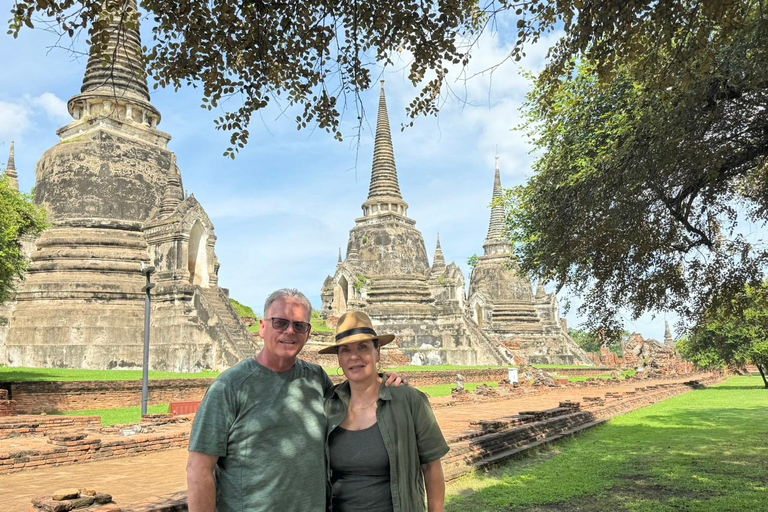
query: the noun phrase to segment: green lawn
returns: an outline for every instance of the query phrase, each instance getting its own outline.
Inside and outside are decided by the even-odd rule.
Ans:
[[[102,420],[102,426],[107,426],[137,423],[141,421],[141,406],[116,409],[103,409],[79,411],[60,413],[49,413],[54,415],[71,416],[101,416]],[[163,414],[169,412],[169,404],[148,405],[148,414]]]
[[[311,320],[312,330],[314,332],[334,332],[334,329],[327,326],[325,320],[321,318],[313,316]],[[252,332],[259,332],[259,323],[249,326],[248,330]]]
[[[456,386],[455,384],[447,384],[445,385],[439,385],[423,387],[419,387],[418,389],[433,398],[437,397],[450,396],[453,390]],[[465,389],[470,392],[473,392],[479,385],[484,384],[488,385],[490,387],[499,387],[499,382],[487,382],[483,383],[480,383],[469,383],[465,384]]]
[[[115,370],[79,370],[65,369],[17,368],[0,367],[0,382],[62,381],[109,381],[142,380],[142,371]],[[149,378],[153,380],[172,379],[189,379],[216,378],[220,373],[216,372],[182,373],[158,372],[149,372]]]
[[[428,366],[419,366],[414,365],[410,366],[405,366],[386,369],[383,371],[406,372],[419,372],[442,371],[476,370],[495,369],[505,369],[508,367],[480,366],[458,366],[450,365]]]
[[[542,512],[546,511],[631,512],[662,512],[683,511],[698,512],[755,511],[768,509],[768,394],[756,377],[737,377],[720,386],[693,392],[614,419],[609,423],[525,459],[485,473],[475,473],[449,485],[446,512]]]

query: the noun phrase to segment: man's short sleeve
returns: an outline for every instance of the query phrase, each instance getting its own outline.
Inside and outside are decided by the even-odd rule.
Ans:
[[[429,403],[428,397],[423,393],[416,390],[415,396],[411,396],[411,406],[414,420],[420,464],[427,464],[440,459],[450,450],[443,436],[433,412]]]
[[[335,386],[334,385],[334,384],[330,378],[325,370],[323,368],[322,373],[324,379],[323,388],[324,395],[327,395],[328,391]]]
[[[189,451],[220,457],[227,457],[228,436],[236,417],[236,395],[230,383],[217,379],[209,388],[195,417],[190,436]]]

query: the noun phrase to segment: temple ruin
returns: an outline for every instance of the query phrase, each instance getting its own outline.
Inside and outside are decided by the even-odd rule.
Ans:
[[[137,14],[136,0],[126,0],[122,13],[112,17],[109,27],[109,65],[93,50],[88,61],[80,93],[69,99],[68,109],[74,121],[57,131],[61,141],[43,155],[37,166],[34,202],[46,208],[51,225],[30,247],[31,264],[14,297],[0,312],[0,363],[13,366],[105,369],[142,367],[144,323],[143,266],[154,266],[150,364],[151,370],[186,371],[227,368],[256,351],[252,338],[229,303],[227,291],[219,287],[214,225],[193,195],[185,196],[175,155],[166,147],[172,137],[157,128],[162,116],[150,101],[138,27],[124,22]]]
[[[513,261],[509,242],[503,240],[503,208],[499,205],[492,207],[491,222],[484,255],[472,275],[469,300],[466,299],[464,275],[455,263],[446,264],[438,236],[434,258],[430,266],[423,237],[407,214],[408,208],[400,190],[388,117],[383,82],[380,95],[371,179],[368,197],[362,205],[363,216],[357,219],[350,232],[345,258],[340,254],[334,275],[326,278],[321,291],[323,314],[328,318],[337,318],[348,310],[364,310],[379,329],[396,334],[400,349],[413,364],[505,365],[514,363],[515,354],[540,363],[592,364],[590,359],[568,336],[558,316],[558,305],[554,295],[541,292],[534,298],[530,282],[518,277],[509,266]],[[498,168],[494,196],[501,193]]]
[[[488,233],[483,245],[484,255],[480,257],[471,274],[467,307],[473,319],[481,330],[496,343],[524,358],[531,364],[591,364],[591,360],[586,352],[578,346],[568,334],[565,322],[559,318],[559,304],[555,295],[547,293],[540,282],[534,295],[532,283],[518,274],[512,245],[504,233],[504,208],[500,201],[502,194],[498,157],[496,162],[491,211]]]

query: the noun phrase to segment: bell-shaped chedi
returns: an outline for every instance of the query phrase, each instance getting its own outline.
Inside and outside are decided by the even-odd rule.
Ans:
[[[533,364],[593,364],[588,356],[569,336],[559,316],[559,305],[554,294],[547,294],[540,282],[534,295],[531,282],[517,272],[518,268],[511,243],[505,233],[504,218],[504,207],[501,201],[503,194],[501,183],[498,156],[496,161],[489,227],[483,247],[484,251],[471,275],[467,307],[472,317],[483,332],[501,346]]]
[[[337,264],[334,275],[327,278],[322,286],[323,315],[335,319],[348,310],[364,310],[371,318],[377,329],[398,334],[396,340],[401,350],[413,364],[505,364],[505,360],[489,343],[477,341],[484,335],[470,330],[464,310],[464,279],[460,269],[453,262],[447,265],[438,241],[434,264],[430,267],[423,236],[415,227],[415,221],[408,217],[408,204],[404,201],[399,184],[383,82],[379,99],[378,117],[370,185],[367,198],[362,205],[363,216],[355,220],[355,225],[350,231],[345,259]]]
[[[218,284],[213,224],[193,196],[185,198],[175,156],[167,147],[171,136],[157,129],[161,116],[150,100],[141,47],[136,0],[119,0],[106,3],[112,10],[102,12],[105,30],[93,37],[107,50],[100,54],[93,45],[80,93],[70,99],[67,106],[74,121],[57,131],[61,141],[43,155],[36,169],[35,202],[45,206],[52,226],[38,238],[27,275],[19,289],[5,344],[0,346],[0,362],[14,366],[93,368],[138,368],[142,363],[144,304],[142,265],[156,266],[150,362],[152,369],[184,371],[226,367],[252,354],[255,347]]]

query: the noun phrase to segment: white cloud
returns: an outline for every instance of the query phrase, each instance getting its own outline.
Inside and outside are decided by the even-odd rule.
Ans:
[[[12,103],[0,101],[0,140],[16,140],[20,139],[22,135],[32,125],[31,117],[32,113],[30,107],[21,103]]]
[[[29,102],[36,107],[41,108],[51,120],[68,122],[71,118],[67,108],[67,104],[53,93],[45,92],[39,96],[29,99]]]
[[[71,119],[66,107],[66,103],[52,93],[45,92],[38,96],[24,95],[12,102],[0,101],[0,140],[21,140],[28,131],[39,124],[47,124],[51,121],[60,124]]]

